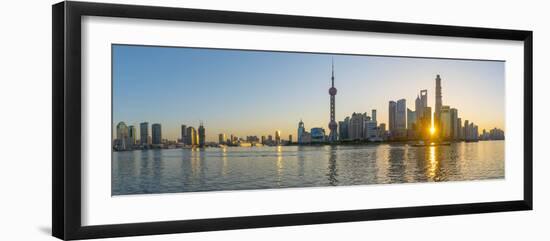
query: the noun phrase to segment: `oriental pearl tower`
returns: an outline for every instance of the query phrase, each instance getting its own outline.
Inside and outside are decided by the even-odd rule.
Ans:
[[[331,76],[332,85],[330,89],[329,87],[330,103],[330,122],[328,126],[330,131],[329,137],[328,138],[329,142],[332,142],[337,141],[337,136],[338,136],[337,132],[337,128],[338,126],[335,120],[335,95],[337,94],[337,90],[334,86],[334,61],[332,61],[332,78]]]

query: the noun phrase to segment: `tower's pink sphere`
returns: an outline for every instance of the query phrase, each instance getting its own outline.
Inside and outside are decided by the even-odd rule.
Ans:
[[[329,124],[329,129],[336,129],[337,127],[337,123],[335,121],[331,121]]]
[[[336,95],[337,91],[338,90],[334,87],[331,87],[329,90],[329,94],[332,95]]]

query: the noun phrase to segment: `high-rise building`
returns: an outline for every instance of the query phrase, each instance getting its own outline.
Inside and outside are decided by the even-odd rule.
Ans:
[[[127,150],[129,146],[128,140],[129,141],[128,129],[127,125],[123,122],[119,122],[116,127],[116,138],[117,140],[115,142],[116,149],[121,150]]]
[[[298,143],[302,143],[302,137],[305,131],[305,127],[303,122],[301,119],[298,126],[297,134],[298,138]]]
[[[224,133],[220,133],[219,136],[219,140],[218,140],[220,145],[225,144],[226,139],[226,135]]]
[[[282,144],[281,143],[281,131],[277,130],[275,133],[275,143],[278,145]]]
[[[378,127],[377,122],[372,120],[373,119],[370,119],[365,122],[365,128],[364,126],[365,132],[364,138],[370,140],[371,140],[378,137],[379,135]]]
[[[415,102],[415,111],[417,122],[419,123],[423,116],[424,108],[429,106],[427,105],[428,97],[427,90],[421,90],[420,93]]]
[[[347,117],[343,120],[345,121],[340,121],[338,127],[339,125],[339,139],[341,140],[345,140],[349,139],[349,129],[350,117]]]
[[[129,143],[128,143],[130,148],[134,145],[136,144],[137,136],[137,134],[136,129],[134,125],[130,125],[128,128],[128,131]]]
[[[444,139],[447,140],[451,138],[453,126],[452,127],[451,118],[450,107],[448,106],[442,106],[440,110],[440,133],[439,137]]]
[[[389,112],[388,121],[389,125],[388,127],[390,132],[396,131],[396,118],[395,113],[396,115],[396,110],[397,106],[395,101],[389,101],[389,105],[388,114]]]
[[[187,129],[186,125],[181,125],[181,143],[186,143],[187,137],[187,132],[186,127]]]
[[[205,129],[202,122],[201,122],[198,129],[198,139],[199,147],[201,147],[201,148],[205,146],[206,139],[205,138]]]
[[[267,136],[263,135],[261,137],[261,144],[266,145],[267,144],[266,141],[266,137]]]
[[[434,120],[434,124],[436,128],[438,131],[441,129],[440,124],[440,116],[442,105],[442,94],[441,79],[439,73],[436,77],[436,92],[435,103]]]
[[[463,137],[464,140],[469,140],[470,134],[470,124],[468,120],[466,120],[464,121],[463,134],[464,132]]]
[[[157,123],[153,124],[152,125],[152,144],[154,145],[158,145],[162,144],[162,139],[161,124]]]
[[[431,107],[424,107],[424,109],[422,113],[422,117],[419,122],[417,126],[418,131],[417,132],[420,138],[425,139],[430,139],[432,134],[430,130],[432,126],[432,112]]]
[[[416,112],[411,110],[408,107],[407,109],[407,129],[409,130],[413,130],[416,122],[417,120],[416,116]]]
[[[333,142],[337,140],[338,136],[337,132],[337,128],[338,126],[335,120],[335,95],[337,94],[337,90],[334,86],[334,63],[332,63],[332,73],[331,80],[332,84],[330,89],[329,87],[330,103],[330,118],[329,127],[328,125],[330,132],[329,137],[329,141]]]
[[[454,140],[457,140],[459,137],[458,132],[459,134],[458,114],[458,110],[455,108],[451,108],[450,111],[451,132],[451,136],[450,138]]]
[[[371,120],[373,121],[377,121],[377,111],[376,109],[372,109],[371,112]]]
[[[142,122],[144,123],[140,123],[140,143],[143,147],[144,146],[148,145],[149,132],[148,129],[149,123],[147,122]]]
[[[462,140],[463,138],[463,133],[462,120],[461,118],[457,118],[457,128],[456,139],[458,140]]]
[[[192,146],[196,146],[198,143],[197,136],[198,138],[196,130],[195,131],[194,127],[188,126],[190,127],[187,127],[186,135],[187,141],[186,139],[186,144]]]
[[[396,137],[404,137],[406,134],[407,125],[406,118],[407,112],[406,101],[405,99],[402,99],[398,100],[396,105],[395,122],[395,129],[397,130]],[[394,133],[391,134],[394,135]]]
[[[363,139],[364,133],[364,127],[365,119],[366,119],[364,114],[354,112],[351,117],[350,120],[348,132],[349,138],[351,140],[358,140]]]
[[[293,141],[293,137],[292,139],[293,136],[290,134],[288,138],[288,142],[290,145]]]
[[[325,135],[326,137],[325,131],[323,128],[319,127],[314,127],[316,128],[311,128],[311,141],[314,142],[324,142],[325,140]]]

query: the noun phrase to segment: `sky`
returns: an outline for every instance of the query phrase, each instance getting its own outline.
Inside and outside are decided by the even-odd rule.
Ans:
[[[354,112],[368,112],[369,116],[372,109],[376,109],[378,123],[388,123],[388,101],[405,98],[409,109],[414,110],[414,102],[421,89],[428,89],[428,106],[435,107],[435,78],[437,74],[441,75],[443,103],[457,109],[460,118],[474,122],[479,126],[479,130],[497,128],[505,129],[505,61],[469,60],[331,54],[193,48],[145,46],[113,45],[112,81],[113,89],[113,137],[116,124],[123,120],[127,125],[135,125],[139,132],[139,122],[161,123],[163,139],[175,140],[180,137],[181,124],[198,128],[200,121],[205,124],[207,141],[217,141],[219,133],[232,134],[240,137],[269,135],[280,129],[284,140],[291,134],[295,140],[298,124],[302,119],[307,130],[313,127],[324,127],[328,134],[331,70],[331,62],[334,61],[335,86],[338,91],[336,97],[336,120],[340,121]]]

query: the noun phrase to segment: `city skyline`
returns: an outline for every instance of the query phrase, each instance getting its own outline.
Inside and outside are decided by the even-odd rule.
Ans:
[[[437,73],[442,75],[443,104],[458,108],[462,119],[476,122],[480,129],[504,128],[504,62],[494,61],[461,60],[368,56],[230,50],[129,46],[115,45],[113,49],[113,127],[121,120],[136,127],[142,122],[161,123],[163,127],[163,138],[173,140],[179,139],[180,125],[199,126],[199,122],[204,122],[206,129],[206,141],[216,142],[220,133],[242,137],[272,135],[279,130],[283,136],[296,135],[298,123],[302,119],[306,124],[306,129],[320,127],[328,131],[329,116],[327,90],[331,82],[331,62],[334,58],[334,76],[338,93],[335,121],[340,121],[354,112],[362,113],[377,109],[378,123],[388,124],[387,101],[405,99],[409,109],[414,109],[415,100],[421,89],[429,90],[428,106],[435,107],[435,92],[434,77]],[[209,70],[215,66],[216,71]]]

